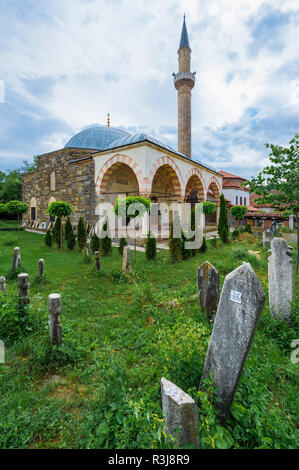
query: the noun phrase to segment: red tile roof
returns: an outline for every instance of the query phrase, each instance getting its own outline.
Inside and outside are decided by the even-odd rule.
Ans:
[[[243,181],[247,181],[247,179],[240,176],[235,175],[228,172],[226,172],[222,170],[218,172],[225,178],[236,179],[242,179]]]

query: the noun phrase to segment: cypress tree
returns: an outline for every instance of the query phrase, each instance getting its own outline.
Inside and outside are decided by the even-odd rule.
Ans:
[[[149,259],[155,259],[156,257],[157,252],[156,247],[156,240],[155,238],[151,236],[151,232],[149,230],[146,243],[146,258]]]
[[[169,248],[171,260],[172,262],[176,262],[182,259],[182,242],[181,238],[174,238],[173,235],[173,224],[172,222],[169,240]]]
[[[67,245],[70,250],[73,250],[76,244],[76,240],[73,229],[71,226],[71,231],[69,231],[67,242]]]
[[[111,253],[112,249],[112,240],[110,237],[110,233],[109,229],[108,218],[105,223],[104,222],[102,231],[107,233],[106,234],[104,238],[101,237],[100,240],[100,249],[101,253],[103,256],[107,256]]]
[[[59,247],[61,246],[60,240],[61,236],[61,226],[62,222],[61,217],[57,217],[55,223],[55,224],[52,230],[53,238],[55,242],[56,242]]]
[[[65,230],[64,237],[66,241],[68,240],[71,233],[72,231],[73,233],[73,229],[69,216],[66,221],[65,228]]]
[[[99,251],[100,247],[100,241],[99,237],[95,234],[94,234],[91,239],[90,246],[91,250],[93,253],[97,251]]]
[[[203,253],[207,251],[207,242],[205,237],[203,237],[203,241],[201,246],[199,250],[202,254]]]
[[[218,233],[221,239],[224,243],[227,243],[228,239],[229,230],[228,227],[228,223],[226,206],[226,202],[223,194],[221,194],[220,199],[220,213],[218,225]]]
[[[52,234],[50,229],[48,229],[46,233],[45,240],[46,245],[49,247],[51,247],[53,242],[53,239]]]
[[[127,244],[127,241],[125,237],[121,237],[120,240],[119,246],[118,248],[118,252],[120,256],[123,256],[123,252],[124,246],[128,245]]]
[[[85,247],[87,239],[87,235],[84,218],[82,217],[80,217],[78,224],[78,244],[81,251],[84,247]]]

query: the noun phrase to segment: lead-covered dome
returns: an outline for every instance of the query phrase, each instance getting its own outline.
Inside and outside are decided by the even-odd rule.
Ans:
[[[75,135],[69,140],[65,146],[65,148],[70,148],[68,147],[76,148],[97,149],[104,150],[114,141],[121,138],[130,136],[129,133],[121,129],[113,127],[101,126],[94,126],[83,130]]]

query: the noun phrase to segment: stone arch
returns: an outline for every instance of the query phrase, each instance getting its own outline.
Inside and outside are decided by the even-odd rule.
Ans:
[[[56,176],[55,171],[52,171],[50,175],[50,191],[55,191],[56,189]]]
[[[99,173],[97,177],[96,186],[96,190],[99,195],[105,194],[107,186],[109,179],[114,171],[123,164],[127,166],[132,170],[136,177],[138,183],[139,191],[141,191],[143,179],[142,171],[140,169],[136,161],[135,162],[132,158],[125,155],[118,154],[112,157],[104,164]]]
[[[207,187],[206,196],[206,200],[209,200],[209,196],[208,193],[210,189],[213,193],[215,200],[218,206],[220,202],[220,196],[222,192],[218,182],[216,178],[213,176],[209,181]]]
[[[183,198],[182,190],[184,186],[182,176],[180,171],[177,165],[171,158],[167,156],[163,156],[158,159],[153,165],[149,173],[150,177],[150,191],[152,195],[154,184],[159,182],[165,184],[165,178],[162,177],[168,176],[172,183],[175,196],[178,200]]]
[[[187,199],[190,193],[195,190],[198,196],[199,200],[201,202],[206,200],[205,193],[206,193],[205,188],[204,181],[201,175],[199,170],[197,168],[193,168],[191,169],[190,169],[187,175],[185,189],[185,199]]]
[[[35,198],[36,197],[32,197],[30,201],[30,219],[31,221],[35,221],[37,218],[37,202]]]

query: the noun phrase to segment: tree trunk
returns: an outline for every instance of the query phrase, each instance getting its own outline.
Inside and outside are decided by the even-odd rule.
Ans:
[[[297,231],[297,248],[296,265],[296,271],[295,269],[296,275],[298,271],[299,257],[299,218],[297,214],[299,213],[296,214]]]

